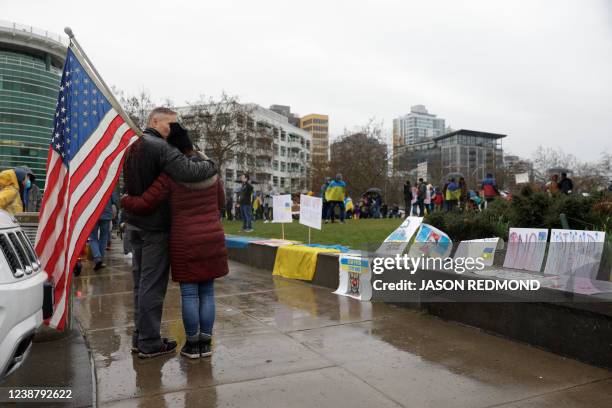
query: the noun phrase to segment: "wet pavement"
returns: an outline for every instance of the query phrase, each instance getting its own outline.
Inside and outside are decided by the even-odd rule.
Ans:
[[[494,407],[612,407],[612,372],[575,361],[526,345],[484,333],[480,330],[441,320],[414,310],[378,303],[365,303],[332,294],[328,289],[270,276],[272,272],[255,270],[236,262],[230,264],[230,275],[216,282],[217,311],[212,357],[193,361],[174,355],[142,361],[130,353],[133,327],[130,261],[124,259],[122,253],[112,251],[105,269],[95,272],[87,265],[76,283],[80,296],[75,302],[75,315],[85,330],[95,365],[98,405],[107,407]],[[180,312],[180,296],[177,284],[171,283],[167,292],[161,334],[178,339],[180,348],[185,339]]]

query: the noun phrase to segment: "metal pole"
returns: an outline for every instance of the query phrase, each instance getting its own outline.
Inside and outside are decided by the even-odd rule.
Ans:
[[[83,58],[85,63],[83,66],[94,81],[96,81],[98,86],[107,98],[113,107],[126,122],[136,133],[138,136],[142,136],[142,132],[140,128],[138,128],[129,116],[123,109],[110,90],[108,86],[104,81],[101,76],[76,39],[72,30],[70,27],[65,27],[64,31],[69,37],[72,45],[74,46],[74,50]]]

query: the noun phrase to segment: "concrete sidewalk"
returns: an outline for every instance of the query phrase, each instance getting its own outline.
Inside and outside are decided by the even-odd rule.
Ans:
[[[112,251],[105,269],[95,272],[86,264],[82,275],[75,281],[81,296],[75,300],[75,313],[84,329],[93,354],[97,379],[97,398],[101,407],[353,407],[612,407],[612,372],[555,355],[529,346],[490,335],[473,328],[451,323],[407,309],[379,303],[363,303],[333,294],[327,289],[273,277],[268,272],[256,271],[232,261],[230,275],[216,282],[217,309],[213,357],[189,361],[178,354],[142,361],[130,353],[133,324],[130,261],[124,259],[120,251]],[[172,283],[168,289],[161,334],[178,339],[180,348],[185,339],[181,318],[180,295],[177,284]],[[119,241],[112,243],[119,250]]]

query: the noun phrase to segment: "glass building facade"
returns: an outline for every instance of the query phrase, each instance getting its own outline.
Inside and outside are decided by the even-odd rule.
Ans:
[[[55,111],[63,61],[58,55],[58,50],[65,45],[30,31],[23,32],[18,30],[16,35],[8,35],[0,26],[0,170],[26,165],[31,168],[36,177],[36,182],[43,190],[46,174],[46,164]],[[45,52],[45,42],[51,42],[53,47],[49,53]],[[26,34],[30,37],[26,42],[23,38]]]

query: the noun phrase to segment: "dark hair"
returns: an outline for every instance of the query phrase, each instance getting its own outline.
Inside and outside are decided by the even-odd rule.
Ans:
[[[250,180],[250,177],[248,173],[243,173],[243,175],[246,179],[247,181]]]
[[[567,173],[564,172],[562,173],[561,174],[562,177],[567,177]]]
[[[423,178],[419,178],[418,182],[419,180],[419,182],[423,182]]]
[[[189,136],[187,131],[181,126],[177,123],[178,124],[172,124],[171,127],[172,131],[167,140],[168,143],[174,146],[180,150],[184,154],[191,154],[194,150],[194,146]]]

